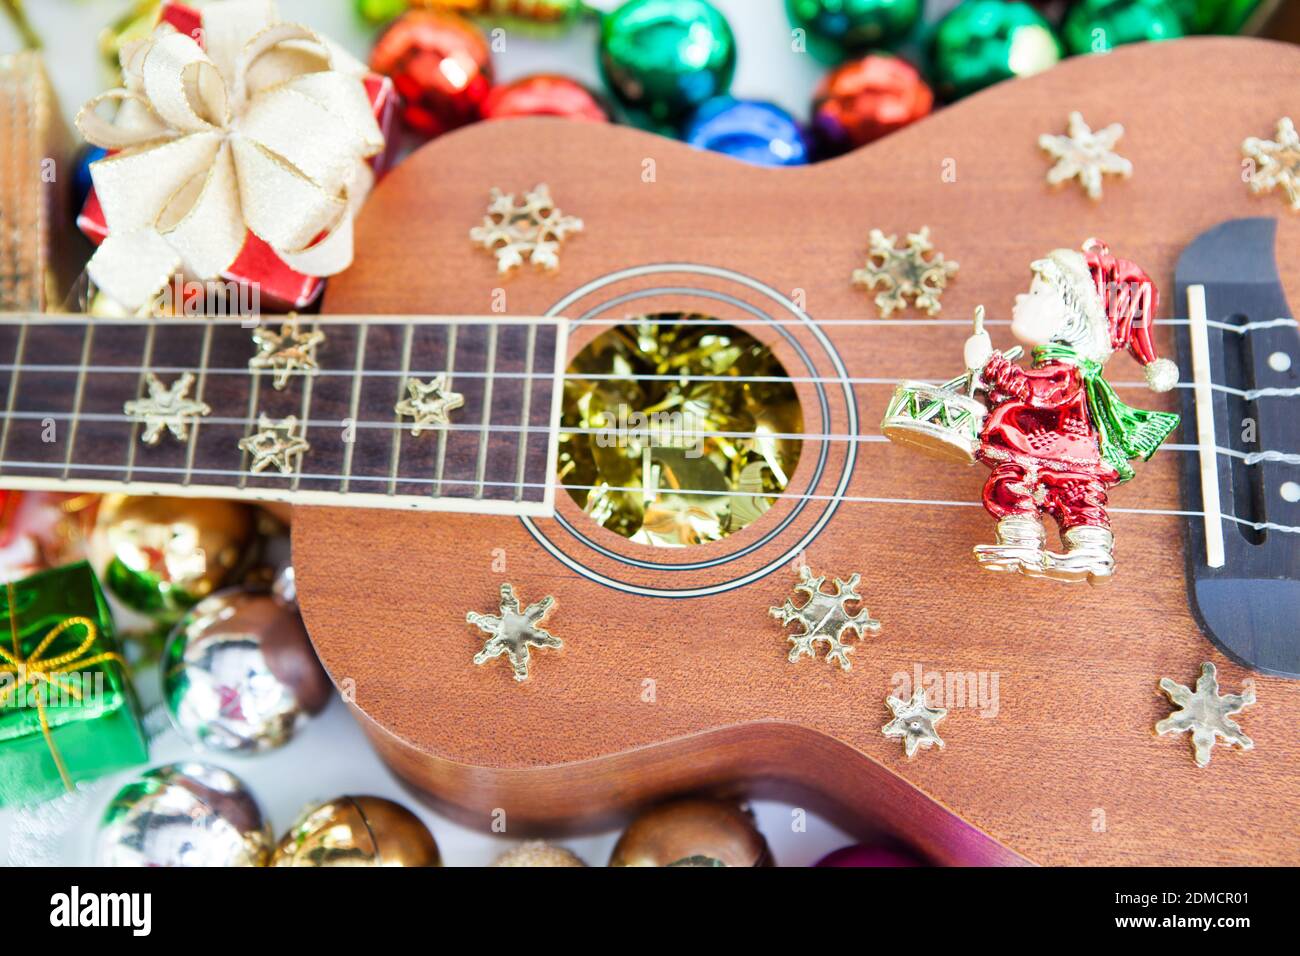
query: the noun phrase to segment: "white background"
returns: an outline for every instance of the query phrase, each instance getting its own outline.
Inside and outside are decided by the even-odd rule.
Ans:
[[[183,759],[207,759],[242,776],[260,800],[278,837],[307,803],[346,793],[371,793],[396,799],[418,812],[435,834],[447,865],[485,865],[513,842],[487,834],[487,821],[479,831],[459,827],[420,805],[416,796],[403,788],[379,761],[341,703],[335,701],[296,740],[280,751],[249,758],[206,757],[195,753],[168,731],[151,748],[151,763]],[[713,0],[729,18],[737,38],[739,64],[733,90],[738,96],[774,100],[802,119],[823,66],[790,50],[790,29],[781,0]],[[98,32],[128,6],[128,0],[28,0],[29,15],[46,45],[47,63],[69,122],[79,103],[116,84],[97,53]],[[115,790],[131,772],[101,780],[79,799],[58,801],[18,820],[12,810],[0,810],[0,863],[89,863],[95,820]],[[541,70],[560,72],[597,86],[594,24],[583,24],[561,39],[538,40],[507,34],[507,52],[496,57],[498,79],[505,80]],[[780,865],[804,866],[852,840],[811,815],[803,833],[794,828],[795,808],[772,802],[755,803],[758,821]],[[279,0],[282,18],[304,22],[335,39],[364,60],[372,35],[354,15],[352,0]],[[617,834],[560,841],[594,865],[605,865]],[[147,671],[138,680],[142,698],[157,700],[156,674]],[[0,24],[0,53],[18,48],[6,24]]]

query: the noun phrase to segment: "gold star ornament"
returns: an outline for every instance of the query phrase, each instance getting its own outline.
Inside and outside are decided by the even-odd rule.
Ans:
[[[302,456],[311,449],[300,430],[298,420],[294,415],[276,422],[262,414],[259,419],[257,432],[240,440],[237,447],[253,456],[250,466],[253,473],[259,473],[274,466],[281,474],[291,474],[299,469]]]
[[[1130,177],[1133,171],[1132,163],[1114,151],[1119,139],[1125,134],[1122,124],[1114,123],[1094,132],[1085,121],[1081,113],[1075,111],[1069,115],[1067,135],[1041,135],[1038,144],[1056,162],[1047,175],[1047,182],[1053,187],[1072,179],[1077,179],[1089,198],[1096,201],[1102,198],[1102,181],[1104,175],[1118,175],[1125,178]]]
[[[249,369],[274,371],[273,387],[277,390],[285,389],[292,375],[313,372],[319,368],[316,353],[317,348],[325,342],[326,336],[321,331],[300,332],[296,320],[291,320],[282,324],[279,334],[268,328],[258,328],[253,333],[253,339],[259,351],[249,360]]]
[[[795,624],[800,630],[787,636],[791,645],[788,655],[788,661],[797,662],[803,655],[816,660],[815,644],[824,644],[826,663],[837,664],[845,671],[852,669],[849,655],[855,647],[847,642],[854,639],[861,640],[869,633],[878,633],[881,629],[880,622],[871,618],[856,589],[861,575],[854,573],[847,580],[834,579],[835,594],[824,591],[825,576],[815,576],[806,565],[799,568],[799,581],[793,588],[807,597],[801,606],[787,598],[782,606],[769,608],[769,614],[785,625]],[[858,609],[850,611],[850,605]]]
[[[927,749],[936,745],[942,750],[945,745],[934,728],[947,714],[947,709],[927,707],[925,703],[925,690],[919,687],[908,701],[891,696],[886,698],[886,703],[894,718],[881,729],[886,737],[902,738],[906,755],[910,760],[921,747]]]
[[[418,438],[424,430],[434,430],[450,425],[450,412],[464,405],[464,396],[449,390],[446,376],[440,374],[426,384],[411,378],[407,383],[407,397],[394,405],[397,416],[412,418],[411,435]]]
[[[1240,694],[1220,696],[1217,678],[1217,669],[1212,662],[1204,662],[1194,691],[1168,678],[1161,678],[1159,687],[1179,709],[1156,724],[1156,734],[1190,733],[1196,766],[1203,767],[1210,763],[1211,753],[1219,737],[1245,750],[1253,750],[1254,743],[1229,716],[1256,702],[1254,691],[1250,688]]]
[[[158,444],[165,429],[178,441],[187,441],[189,425],[210,413],[211,409],[206,403],[186,397],[195,380],[193,374],[185,373],[170,386],[165,386],[156,374],[150,373],[147,380],[148,397],[125,402],[123,413],[145,426],[141,437],[144,443],[152,446]]]
[[[1246,139],[1242,145],[1243,155],[1253,162],[1254,168],[1247,180],[1252,193],[1257,195],[1281,190],[1292,211],[1300,211],[1300,137],[1291,118],[1285,117],[1278,121],[1275,140],[1265,140],[1253,137]]]
[[[538,626],[556,603],[554,597],[548,596],[522,610],[511,584],[501,584],[499,615],[486,615],[473,612],[467,613],[465,620],[489,636],[482,649],[473,659],[475,665],[481,665],[496,657],[507,656],[512,666],[515,681],[524,681],[529,677],[530,647],[559,649],[563,646],[561,641]]]
[[[505,193],[496,187],[491,190],[488,210],[481,224],[470,229],[470,240],[496,256],[499,275],[508,274],[527,261],[538,268],[551,273],[558,268],[560,247],[566,238],[583,230],[584,224],[580,218],[563,214],[556,206],[546,185],[540,184],[519,199],[512,193]]]
[[[949,279],[957,273],[960,264],[945,259],[944,255],[935,251],[927,225],[917,232],[907,234],[905,246],[897,246],[897,235],[885,235],[882,230],[874,229],[869,233],[869,247],[866,265],[852,274],[853,285],[871,290],[880,289],[874,300],[882,319],[886,319],[895,311],[906,310],[909,298],[915,308],[933,317],[941,310],[941,298]]]

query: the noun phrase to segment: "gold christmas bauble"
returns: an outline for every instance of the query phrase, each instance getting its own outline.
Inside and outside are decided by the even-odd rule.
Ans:
[[[541,841],[530,841],[501,854],[492,864],[493,867],[538,867],[542,868],[563,867],[585,867],[586,863],[574,853],[562,847],[556,847]]]
[[[229,582],[238,566],[243,563],[255,538],[255,508],[231,501],[111,494],[102,498],[91,539],[91,561],[109,591],[128,607],[160,623],[172,623],[190,607]]]
[[[308,809],[279,842],[272,856],[271,866],[329,867],[356,866],[434,867],[442,865],[439,850],[433,836],[423,822],[410,811],[394,801],[374,796],[341,796]]]
[[[766,841],[756,827],[750,814],[734,803],[709,799],[683,799],[653,808],[639,815],[621,836],[612,853],[609,865],[615,867],[632,866],[655,867],[682,866],[715,867],[753,867],[773,865]]]

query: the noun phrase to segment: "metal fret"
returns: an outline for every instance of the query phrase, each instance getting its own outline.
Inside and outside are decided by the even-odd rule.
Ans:
[[[486,478],[486,464],[489,445],[488,438],[491,425],[493,388],[497,357],[498,330],[496,325],[489,325],[488,334],[488,353],[485,366],[489,374],[484,383],[483,412],[479,437],[476,477],[478,485],[475,495],[475,499],[482,499],[484,492],[484,482]]]
[[[202,401],[208,372],[208,368],[214,331],[214,325],[209,320],[205,327],[195,392],[195,401]],[[201,424],[201,417],[192,422],[186,456],[186,471],[182,483],[189,486],[191,480],[196,452],[198,435]]]
[[[28,325],[23,325],[19,331],[15,349],[14,367],[7,397],[5,419],[0,436],[0,462],[4,462],[7,449],[10,429],[16,404],[19,380],[21,374],[25,352],[28,329]]]
[[[249,399],[247,407],[246,422],[244,438],[250,438],[257,429],[257,414],[260,397],[260,387],[261,369],[252,369],[250,373],[251,377]],[[246,451],[242,451],[241,456],[239,487],[245,489],[250,476],[249,467],[250,454]]]
[[[150,322],[146,330],[145,341],[142,351],[142,360],[135,394],[137,398],[145,397],[156,333],[156,325]],[[126,469],[126,480],[130,482],[137,454],[140,422],[132,422],[128,442]]]
[[[81,360],[75,390],[72,418],[69,428],[68,441],[62,478],[66,480],[71,472],[81,409],[84,400],[85,384],[87,375],[86,368],[89,364],[92,352],[95,327],[94,323],[87,323],[85,327]]]
[[[394,405],[401,401],[406,392],[413,345],[414,325],[409,323],[405,326],[404,333],[401,366],[402,373],[398,378],[398,387]],[[390,470],[388,493],[394,496],[396,492],[403,433],[401,417],[394,412],[395,425],[391,449]]]
[[[520,425],[525,427],[530,423],[531,413],[532,373],[535,359],[536,341],[536,326],[529,327],[525,358],[525,373],[523,381],[523,395]],[[516,500],[521,502],[523,493],[523,484],[526,468],[527,427],[521,428],[517,450],[516,488]]]
[[[301,424],[301,438],[306,441],[310,423],[310,409],[314,376],[309,373],[303,376],[302,399],[300,420]],[[294,474],[291,483],[291,490],[297,491],[300,486],[302,475],[302,460],[300,456],[298,469]],[[319,325],[313,325],[313,332],[319,332]]]
[[[437,497],[442,495],[442,483],[444,474],[448,436],[448,430],[442,428],[439,432],[436,456],[436,468],[435,481],[432,487],[432,494]],[[451,325],[448,330],[446,371],[447,375],[448,387],[451,387],[455,366],[457,339],[457,325]]]
[[[353,440],[345,442],[340,491],[346,494],[349,489],[355,445],[355,431],[360,409],[361,388],[363,380],[368,326],[361,323],[358,327],[355,367],[350,399],[350,419],[353,429]]]

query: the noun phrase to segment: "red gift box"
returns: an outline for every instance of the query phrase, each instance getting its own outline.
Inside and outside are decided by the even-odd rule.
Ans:
[[[319,299],[326,279],[298,273],[285,264],[270,246],[250,231],[238,257],[222,275],[225,280],[257,285],[263,309],[290,310],[306,308]],[[393,134],[398,98],[391,78],[369,72],[363,80],[366,93],[386,142],[385,150],[368,160],[377,181],[392,167],[396,153],[397,139]],[[160,11],[159,20],[202,43],[202,12],[178,3],[166,2]],[[96,246],[108,237],[108,229],[99,200],[92,187],[77,219],[78,227]]]

